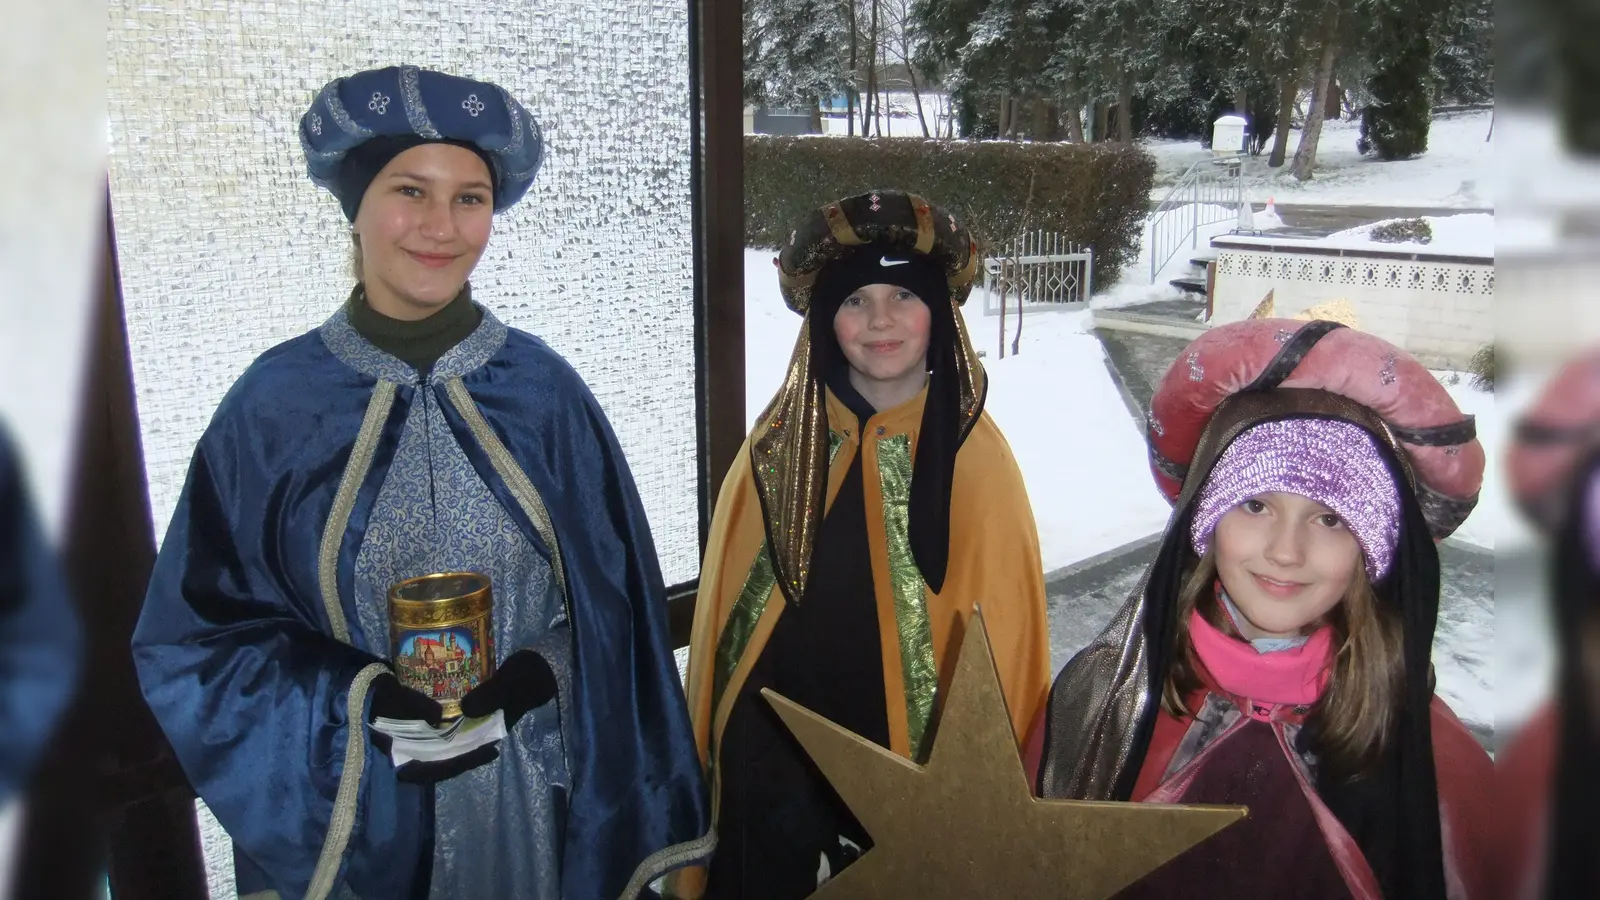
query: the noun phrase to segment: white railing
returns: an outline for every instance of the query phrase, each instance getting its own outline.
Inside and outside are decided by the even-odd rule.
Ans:
[[[1197,248],[1199,229],[1204,226],[1237,218],[1244,200],[1241,155],[1200,160],[1189,168],[1149,216],[1150,246],[1150,282],[1155,283],[1158,274],[1182,248],[1186,240],[1192,251]]]
[[[995,249],[996,255],[983,259],[984,313],[997,316],[1003,310],[1017,310],[1019,303],[1024,311],[1052,309],[1061,310],[1083,309],[1092,295],[1093,249],[1075,244],[1061,234],[1037,231],[1020,235]]]

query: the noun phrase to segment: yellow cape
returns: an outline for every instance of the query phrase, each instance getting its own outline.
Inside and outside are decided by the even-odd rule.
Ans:
[[[975,605],[981,604],[1014,731],[1020,748],[1049,691],[1050,662],[1043,571],[1035,523],[1020,471],[1004,438],[987,413],[981,416],[957,455],[951,502],[949,563],[943,591],[935,595],[925,587],[910,558],[906,514],[911,459],[922,416],[924,394],[870,419],[864,443],[854,414],[829,391],[825,400],[833,447],[826,494],[830,506],[857,452],[862,454],[862,481],[880,630],[891,751],[915,759],[912,746],[937,716],[938,699],[947,691],[968,619]],[[702,569],[690,649],[687,694],[697,745],[711,785],[714,822],[721,798],[715,755],[733,703],[787,603],[764,565],[765,530],[747,442],[725,480],[715,512]],[[704,891],[704,868],[682,870],[670,885],[669,896],[697,899]]]

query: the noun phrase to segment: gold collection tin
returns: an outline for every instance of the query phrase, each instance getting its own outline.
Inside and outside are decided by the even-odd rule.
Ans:
[[[459,699],[493,673],[494,657],[491,630],[492,594],[489,577],[478,573],[457,572],[428,575],[403,581],[391,587],[388,598],[392,658],[399,681],[440,702],[447,720],[460,717]]]

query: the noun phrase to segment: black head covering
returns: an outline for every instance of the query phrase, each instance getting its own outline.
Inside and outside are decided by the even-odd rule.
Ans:
[[[911,551],[926,584],[936,593],[941,592],[948,566],[950,504],[956,455],[964,435],[959,382],[956,370],[957,338],[947,279],[939,266],[931,257],[871,242],[824,266],[813,290],[810,320],[812,353],[817,355],[818,367],[836,394],[843,392],[849,365],[838,343],[833,324],[837,311],[850,294],[864,285],[879,283],[902,287],[919,296],[930,311],[928,355],[929,381],[913,465],[908,517]]]
[[[354,222],[365,193],[376,176],[398,155],[417,146],[429,143],[441,143],[465,148],[475,153],[487,167],[491,185],[498,182],[499,174],[490,154],[477,145],[468,141],[445,139],[427,139],[414,134],[400,135],[381,135],[356,146],[342,160],[332,189],[349,221]]]
[[[1550,898],[1600,897],[1600,870],[1595,863],[1595,810],[1600,807],[1600,779],[1594,771],[1597,725],[1592,711],[1594,700],[1585,668],[1583,637],[1600,613],[1600,577],[1587,535],[1589,519],[1600,511],[1588,509],[1589,485],[1600,476],[1600,451],[1592,452],[1576,470],[1578,477],[1568,482],[1567,507],[1555,535],[1551,577],[1551,604],[1559,651],[1557,675],[1558,725],[1544,896]]]
[[[1105,632],[1064,666],[1053,687],[1046,717],[1046,740],[1038,787],[1042,796],[1121,800],[1130,799],[1161,711],[1160,697],[1175,651],[1176,599],[1197,562],[1189,534],[1200,489],[1229,443],[1249,428],[1276,419],[1307,417],[1339,418],[1372,432],[1386,464],[1401,490],[1400,533],[1391,570],[1373,586],[1380,608],[1397,611],[1401,622],[1404,677],[1391,745],[1373,770],[1354,780],[1337,780],[1320,770],[1315,789],[1360,847],[1388,900],[1445,900],[1444,866],[1431,731],[1432,676],[1430,661],[1440,590],[1438,554],[1410,471],[1397,454],[1377,413],[1347,398],[1321,390],[1281,389],[1235,393],[1217,408],[1202,435],[1158,555],[1141,586]],[[1133,665],[1143,661],[1142,678],[1107,672],[1107,666]],[[1308,722],[1301,740],[1314,741],[1315,722]]]
[[[805,591],[813,547],[824,508],[830,443],[824,389],[830,378],[825,364],[837,357],[837,349],[818,350],[815,342],[835,343],[830,325],[834,310],[814,309],[812,299],[826,270],[831,284],[821,285],[835,303],[862,284],[887,280],[872,268],[910,270],[892,278],[916,284],[932,315],[930,368],[933,372],[914,465],[910,515],[914,556],[930,589],[942,588],[948,551],[948,502],[955,450],[981,419],[987,384],[986,374],[955,309],[969,295],[979,259],[976,244],[953,214],[906,192],[882,190],[840,200],[809,214],[791,233],[776,262],[785,305],[808,320],[798,335],[784,383],[750,431],[752,473],[761,505],[771,562],[780,587],[790,603],[798,603]],[[945,281],[931,283],[921,261],[931,262]],[[885,257],[909,260],[906,266],[882,266]],[[943,421],[955,408],[953,428]],[[935,296],[948,298],[943,303],[929,302]]]

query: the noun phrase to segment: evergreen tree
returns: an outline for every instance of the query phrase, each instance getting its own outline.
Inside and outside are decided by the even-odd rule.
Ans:
[[[1365,0],[1362,10],[1371,26],[1367,53],[1374,68],[1366,83],[1369,99],[1363,113],[1358,150],[1385,160],[1409,159],[1426,152],[1433,99],[1433,35],[1439,16],[1436,0]]]
[[[983,113],[981,100],[982,86],[967,79],[960,65],[962,51],[968,44],[973,26],[988,5],[989,0],[913,0],[909,22],[917,48],[913,55],[913,65],[933,82],[941,84],[947,92],[953,110],[957,133],[963,136],[985,138],[997,136],[998,115],[991,119]]]
[[[1163,39],[1163,11],[1171,6],[1170,0],[1037,0],[1030,15],[1041,23],[1042,32],[1055,36],[1054,50],[1046,64],[1046,73],[1057,83],[1082,94],[1089,100],[1111,105],[1117,109],[1116,134],[1119,140],[1131,141],[1134,136],[1132,115],[1134,94],[1147,91],[1160,72],[1166,49]]]
[[[1433,67],[1437,97],[1458,103],[1479,103],[1491,101],[1494,96],[1494,82],[1495,22],[1493,0],[1449,0],[1440,17],[1436,31]]]
[[[747,102],[782,107],[817,108],[818,102],[847,91],[852,84],[843,49],[848,45],[849,23],[840,0],[744,0],[744,95]]]

